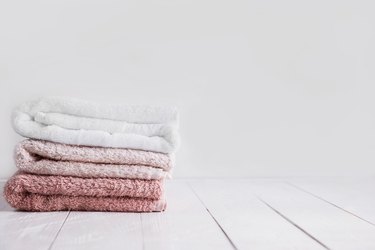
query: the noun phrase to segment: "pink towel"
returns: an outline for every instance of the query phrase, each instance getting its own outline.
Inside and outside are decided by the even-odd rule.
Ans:
[[[9,202],[10,205],[17,209],[33,211],[78,210],[113,211],[130,211],[139,212],[162,211],[165,209],[166,205],[163,195],[163,185],[162,181],[156,180],[139,180],[112,178],[87,178],[56,176],[46,176],[29,174],[19,171],[6,184],[4,192],[5,199]]]
[[[113,177],[137,179],[164,179],[167,175],[173,164],[171,158],[165,154],[138,150],[114,148],[108,148],[70,145],[38,140],[28,139],[19,143],[16,148],[15,159],[17,167],[22,170],[31,173],[49,175],[57,175],[87,177]]]

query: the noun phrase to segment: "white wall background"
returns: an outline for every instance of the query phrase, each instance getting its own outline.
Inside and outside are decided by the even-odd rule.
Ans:
[[[0,177],[8,177],[16,170],[12,161],[13,147],[20,138],[13,132],[10,122],[11,109],[22,101],[44,95],[63,95],[103,101],[134,103],[176,104],[180,107],[182,146],[178,154],[178,162],[175,177],[244,176],[362,175],[375,174],[375,2],[359,0],[306,1],[296,0],[248,0],[244,1],[218,0],[42,0],[1,0],[0,5]]]

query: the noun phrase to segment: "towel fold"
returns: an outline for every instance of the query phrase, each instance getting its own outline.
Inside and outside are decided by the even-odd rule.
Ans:
[[[16,166],[23,171],[36,174],[72,176],[83,177],[113,177],[135,179],[162,179],[166,177],[173,164],[171,157],[166,154],[146,151],[128,149],[95,147],[71,145],[31,139],[27,139],[16,145],[15,156]]]
[[[163,182],[156,180],[139,180],[104,178],[86,178],[55,176],[47,176],[28,174],[21,171],[15,174],[7,183],[4,190],[4,195],[9,204],[15,208],[23,210],[34,211],[80,210],[111,211],[132,211],[137,212],[158,211],[162,211],[166,208],[166,203],[163,196]]]
[[[46,97],[35,101],[25,103],[16,109],[13,115],[13,125],[15,129],[20,135],[31,138],[46,140],[67,144],[108,147],[128,148],[152,151],[166,153],[173,153],[176,149],[179,143],[177,131],[178,123],[178,114],[175,108],[148,106],[104,104],[68,98],[58,97]]]

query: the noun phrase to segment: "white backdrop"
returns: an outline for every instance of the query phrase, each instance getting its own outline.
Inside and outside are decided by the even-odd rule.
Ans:
[[[10,119],[11,108],[24,100],[45,95],[62,95],[102,101],[134,103],[176,104],[180,107],[182,144],[178,157],[175,177],[218,177],[336,175],[367,175],[375,173],[375,20],[373,1],[354,0],[312,1],[288,0],[251,0],[241,1],[225,0],[59,0],[55,1],[1,0],[0,7],[0,127],[1,178],[9,176],[16,170],[12,161],[13,147],[20,139],[11,128]]]

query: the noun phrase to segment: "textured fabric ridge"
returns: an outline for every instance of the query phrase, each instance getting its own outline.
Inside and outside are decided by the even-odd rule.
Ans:
[[[47,140],[62,143],[78,145],[125,148],[138,149],[166,153],[171,153],[175,152],[179,144],[179,137],[177,132],[178,126],[178,116],[177,109],[172,108],[145,106],[103,104],[68,98],[56,97],[48,97],[21,104],[13,113],[13,126],[16,132],[23,136],[36,139]]]
[[[162,211],[166,208],[166,203],[163,195],[162,182],[158,181],[111,179],[91,179],[67,177],[45,176],[41,176],[17,172],[6,184],[4,190],[4,197],[10,205],[17,209],[31,211],[82,210],[109,211],[128,211],[141,212]]]
[[[18,171],[8,182],[15,187],[14,191],[18,192],[35,193],[45,195],[54,195],[85,196],[99,197],[108,196],[120,196],[144,198],[154,199],[158,199],[162,196],[163,190],[163,181],[157,180],[128,179],[112,178],[89,178],[71,177],[47,175],[38,175]]]
[[[112,177],[138,179],[162,179],[168,176],[168,172],[172,167],[173,163],[171,157],[165,154],[139,150],[111,148],[80,146],[70,145],[30,139],[21,142],[16,146],[15,155],[16,166],[20,169],[24,171],[37,174],[56,175],[87,177]]]

